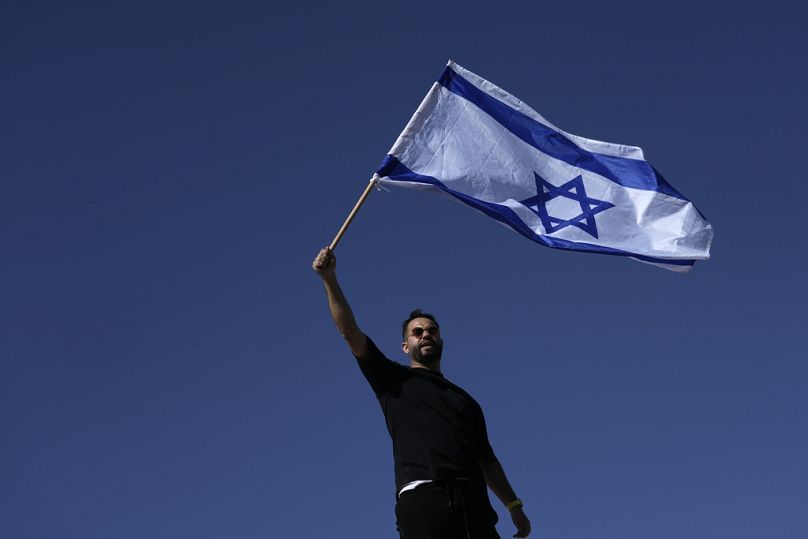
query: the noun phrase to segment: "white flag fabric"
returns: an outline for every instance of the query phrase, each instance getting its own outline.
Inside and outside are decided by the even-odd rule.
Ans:
[[[450,61],[376,172],[380,184],[428,190],[447,195],[478,210],[532,240],[549,247],[630,257],[676,271],[690,271],[695,261],[708,259],[713,229],[696,207],[644,160],[642,148],[587,139],[561,131],[520,100],[486,80]]]

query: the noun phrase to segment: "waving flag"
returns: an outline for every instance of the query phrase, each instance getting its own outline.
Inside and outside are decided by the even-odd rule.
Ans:
[[[473,207],[528,238],[549,247],[630,257],[677,271],[689,271],[696,260],[708,259],[713,229],[692,203],[645,161],[641,148],[586,139],[560,130],[520,100],[482,78],[450,61],[376,172],[381,184],[429,190],[445,195]]]

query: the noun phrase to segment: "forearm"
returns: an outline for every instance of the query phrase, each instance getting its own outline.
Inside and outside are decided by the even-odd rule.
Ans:
[[[354,315],[335,276],[323,279],[323,281],[330,313],[337,328],[343,336],[349,335],[359,331]]]
[[[353,353],[361,358],[366,350],[366,337],[357,324],[353,313],[335,276],[333,275],[323,279],[329,310],[335,325]]]
[[[479,464],[486,482],[488,486],[501,502],[506,505],[517,499],[517,497],[506,476],[503,468],[498,460],[480,460]]]

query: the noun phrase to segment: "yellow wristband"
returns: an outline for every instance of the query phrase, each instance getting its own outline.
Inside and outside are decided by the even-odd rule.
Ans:
[[[517,498],[511,502],[506,505],[506,510],[510,511],[517,507],[523,507],[523,502],[519,499]]]

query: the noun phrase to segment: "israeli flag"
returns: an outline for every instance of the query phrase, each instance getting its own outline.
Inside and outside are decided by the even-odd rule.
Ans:
[[[473,207],[528,238],[549,247],[630,257],[676,271],[690,271],[695,261],[708,259],[713,229],[693,204],[644,160],[642,148],[581,138],[560,130],[520,100],[486,80],[450,61],[376,172],[379,183],[438,192]]]

